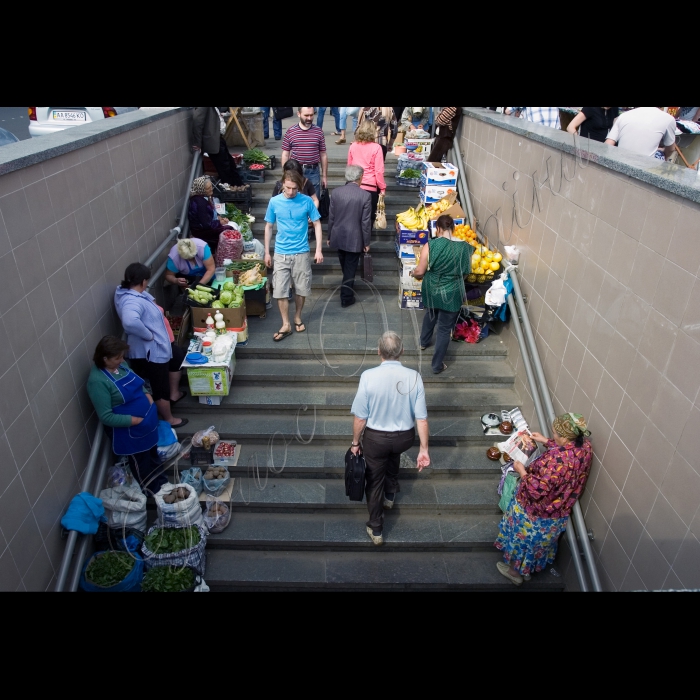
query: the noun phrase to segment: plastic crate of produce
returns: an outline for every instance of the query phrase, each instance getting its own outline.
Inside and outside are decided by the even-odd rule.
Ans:
[[[241,176],[244,182],[249,183],[264,183],[265,179],[265,169],[256,170],[252,170],[245,168],[240,171]]]
[[[238,443],[234,440],[220,440],[214,445],[213,460],[214,460],[213,464],[217,466],[224,467],[235,466],[237,462],[236,449]]]

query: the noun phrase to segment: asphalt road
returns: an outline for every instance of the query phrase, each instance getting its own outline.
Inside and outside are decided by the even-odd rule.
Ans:
[[[29,139],[30,135],[28,129],[29,123],[27,107],[0,107],[0,127],[12,133],[21,140]]]

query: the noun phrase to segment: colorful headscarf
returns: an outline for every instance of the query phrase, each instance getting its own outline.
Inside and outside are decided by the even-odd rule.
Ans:
[[[197,178],[193,181],[190,196],[198,196],[196,195],[206,196],[206,184],[211,181],[206,175],[201,177]]]
[[[556,418],[553,422],[554,429],[560,437],[573,440],[581,436],[589,437],[591,433],[587,428],[587,424],[582,414],[568,413]]]

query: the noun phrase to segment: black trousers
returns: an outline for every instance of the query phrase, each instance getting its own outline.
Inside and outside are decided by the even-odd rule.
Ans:
[[[366,496],[369,515],[368,527],[379,529],[383,528],[384,514],[383,502],[385,493],[391,494],[399,492],[400,488],[398,479],[401,455],[413,446],[415,437],[415,428],[408,431],[389,433],[376,431],[367,428],[364,433],[362,444],[362,448],[366,463]]]
[[[358,266],[362,253],[357,253],[340,250],[338,250],[338,255],[343,275],[343,280],[340,295],[342,304],[351,303],[354,299],[354,285]]]
[[[223,136],[220,137],[220,149],[218,154],[208,154],[216,169],[222,182],[229,184],[231,186],[241,186],[244,184],[240,176],[237,171],[235,163],[229,151]]]
[[[438,163],[442,161],[442,159],[449,151],[453,147],[454,137],[450,136],[451,137],[438,136],[435,140],[432,150],[428,157],[428,162],[433,162]]]

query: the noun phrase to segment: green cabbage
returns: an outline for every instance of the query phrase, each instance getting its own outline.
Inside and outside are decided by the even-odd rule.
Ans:
[[[225,304],[221,301],[214,301],[212,304],[212,308],[222,309],[225,308]]]
[[[231,291],[223,291],[220,295],[220,301],[225,305],[230,304],[233,299],[233,295]]]
[[[228,291],[233,292],[235,288],[234,281],[230,279],[226,281],[225,282],[223,286],[223,291]]]

